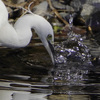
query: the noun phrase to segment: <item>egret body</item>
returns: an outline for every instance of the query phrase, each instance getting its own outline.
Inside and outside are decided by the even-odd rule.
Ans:
[[[32,33],[31,29],[33,28],[38,35],[41,40],[43,44],[47,50],[52,60],[52,62],[54,62],[53,57],[53,55],[49,45],[48,41],[51,42],[51,41],[54,42],[54,36],[52,27],[48,21],[41,16],[35,14],[29,13],[31,14],[27,14],[19,18],[15,24],[14,23],[14,28],[13,26],[9,24],[8,19],[8,12],[6,8],[6,7],[2,1],[3,0],[0,0],[0,45],[3,46],[14,48],[18,48],[27,46],[29,44],[32,37]],[[47,39],[48,35],[51,35],[51,39],[49,40]]]

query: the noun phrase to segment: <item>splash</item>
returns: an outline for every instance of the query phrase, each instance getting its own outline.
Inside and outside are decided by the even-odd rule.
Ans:
[[[65,41],[64,41],[59,44],[58,44],[54,47],[55,53],[55,63],[58,64],[62,64],[60,63],[67,64],[71,62],[77,63],[78,65],[83,66],[91,66],[92,64],[91,60],[91,56],[90,52],[88,48],[84,43],[84,40],[87,38],[84,36],[79,35],[81,34],[77,34],[72,31],[73,23],[73,17],[74,16],[70,15],[69,23],[70,31],[71,32],[67,33],[67,37]]]
[[[91,59],[91,55],[89,50],[87,46],[83,43],[83,37],[82,39],[81,35],[78,35],[72,32],[70,32],[69,34],[68,32],[68,36],[66,40],[66,41],[61,42],[61,43],[56,45],[54,49],[55,49],[55,53],[56,53],[55,57],[55,61],[57,64],[61,63],[59,64],[63,63],[65,64],[66,62],[66,64],[70,62],[77,62],[79,65],[84,66],[88,66],[92,65]]]
[[[69,23],[70,31],[71,32],[67,33],[67,37],[65,41],[63,41],[59,44],[55,45],[54,49],[55,51],[55,62],[56,64],[54,69],[53,70],[54,81],[56,81],[53,83],[57,84],[55,83],[60,83],[61,85],[61,83],[65,84],[67,82],[69,85],[68,81],[69,81],[74,84],[78,82],[78,83],[82,80],[84,80],[84,75],[86,75],[87,74],[90,67],[94,65],[92,64],[91,60],[91,56],[89,48],[84,43],[85,38],[86,40],[86,36],[83,36],[79,34],[75,33],[72,31],[73,23],[73,17],[74,16],[70,15]]]

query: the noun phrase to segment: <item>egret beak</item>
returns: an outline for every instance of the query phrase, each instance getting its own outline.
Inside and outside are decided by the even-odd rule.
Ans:
[[[49,40],[45,38],[40,40],[42,41],[42,42],[44,46],[48,52],[51,58],[53,65],[55,65],[54,55],[55,55],[54,49],[54,45],[52,44],[54,44],[52,40]]]
[[[54,36],[52,34],[48,34],[45,39],[45,36],[42,35],[42,38],[40,35],[40,38],[44,46],[49,54],[49,55],[51,58],[53,65],[55,65],[55,61],[54,56],[55,56],[54,49],[54,44],[53,46],[54,42]]]
[[[51,55],[49,52],[49,54],[51,57],[51,59],[53,63],[54,66],[55,64],[55,59],[54,58],[55,54],[54,45],[51,41],[47,40],[49,45],[50,51],[51,49]]]
[[[49,46],[53,55],[55,55],[54,45],[49,41],[48,42]]]

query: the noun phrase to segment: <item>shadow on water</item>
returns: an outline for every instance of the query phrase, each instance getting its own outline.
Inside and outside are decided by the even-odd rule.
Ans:
[[[87,66],[88,67],[75,67],[75,63],[71,63],[66,65],[59,64],[54,67],[52,66],[51,61],[48,55],[42,47],[41,48],[41,54],[39,54],[40,51],[38,51],[39,47],[38,46],[36,47],[28,47],[24,49],[19,49],[15,50],[4,48],[0,49],[0,95],[0,100],[81,100],[100,100],[100,71],[99,66],[91,67],[91,68]],[[42,58],[39,56],[45,56],[44,58],[42,57]],[[45,63],[42,62],[46,61],[45,62]],[[34,56],[34,61],[33,59]]]

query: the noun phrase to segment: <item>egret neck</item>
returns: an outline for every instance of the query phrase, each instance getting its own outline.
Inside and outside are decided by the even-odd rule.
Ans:
[[[44,18],[41,16],[35,14],[29,13],[31,14],[27,14],[19,18],[14,25],[15,26],[10,25],[10,23],[8,21],[8,13],[6,8],[2,1],[0,0],[0,45],[3,46],[14,48],[18,48],[27,46],[30,42],[32,37],[32,33],[31,29],[33,28],[38,35],[43,44],[47,50],[51,58],[53,63],[54,63],[54,60],[52,52],[47,40],[47,36],[50,35],[52,36],[51,41],[54,42],[54,36],[52,27],[48,21]]]

